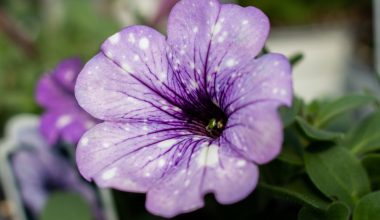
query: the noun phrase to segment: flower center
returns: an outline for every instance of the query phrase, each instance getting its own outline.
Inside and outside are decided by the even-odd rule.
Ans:
[[[225,122],[224,120],[220,118],[219,119],[215,118],[212,118],[209,122],[207,126],[206,125],[206,130],[208,133],[210,137],[215,137],[215,138],[220,136],[223,131],[225,126]]]
[[[220,137],[224,130],[226,126],[228,118],[221,108],[212,102],[205,99],[203,103],[196,106],[190,106],[187,108],[183,108],[186,116],[189,127],[193,132],[199,135],[202,135],[210,137],[214,139]]]

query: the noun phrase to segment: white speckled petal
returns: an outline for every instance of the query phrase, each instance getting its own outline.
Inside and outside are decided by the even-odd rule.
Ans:
[[[158,118],[171,120],[177,114],[181,111],[166,100],[165,96],[170,92],[161,93],[159,90],[157,80],[152,79],[149,81],[148,77],[152,77],[151,73],[140,70],[132,74],[123,69],[112,60],[101,53],[100,53],[87,63],[78,78],[76,86],[76,97],[81,107],[94,116],[103,120],[115,120],[120,121],[128,119],[131,120],[154,120]],[[136,70],[145,64],[142,62],[136,62],[133,66]],[[131,52],[131,50],[125,49],[125,53]]]
[[[266,102],[261,102],[242,108],[236,113],[230,116],[227,126],[222,136],[225,141],[230,144],[230,147],[240,153],[244,157],[254,161],[255,163],[262,164],[266,163],[274,159],[280,152],[283,139],[283,129],[280,116],[277,111],[280,103],[275,101],[264,101]]]
[[[175,91],[178,86],[177,82],[172,76],[172,67],[166,56],[168,50],[164,36],[158,32],[148,27],[142,26],[131,26],[115,34],[105,41],[102,47],[102,52],[97,55],[87,63],[77,79],[76,90],[76,96],[80,106],[97,118],[104,120],[114,120],[121,121],[126,119],[131,120],[154,120],[158,118],[171,120],[181,113],[181,109],[178,108],[178,104],[187,101]]]
[[[173,63],[178,62],[178,71],[173,73],[180,75],[179,79],[185,82],[192,81],[196,81],[199,87],[207,88],[209,94],[214,98],[214,91],[219,89],[215,83],[215,78],[228,76],[239,69],[252,62],[263,46],[269,32],[269,22],[267,17],[259,10],[253,7],[244,8],[237,5],[222,5],[216,0],[182,0],[173,9],[169,19],[168,30],[168,43],[173,49]]]
[[[121,190],[137,192],[148,192],[147,201],[147,206],[150,211],[162,216],[170,217],[183,212],[188,212],[203,206],[203,196],[207,193],[214,192],[218,201],[224,204],[232,203],[240,200],[247,196],[255,187],[258,179],[258,171],[256,165],[244,159],[228,147],[227,143],[218,142],[207,138],[184,133],[180,134],[177,129],[170,130],[170,126],[163,124],[150,126],[146,128],[138,124],[120,124],[106,122],[96,126],[83,136],[77,149],[77,160],[80,171],[85,178],[94,180],[99,186],[116,188]],[[236,183],[237,179],[242,180]]]
[[[122,190],[144,192],[150,187],[167,172],[172,172],[171,169],[182,157],[181,152],[188,149],[191,146],[194,135],[184,129],[180,122],[175,126],[168,123],[160,123],[147,125],[143,123],[112,123],[106,122],[96,126],[84,135],[79,143],[77,150],[77,158],[79,170],[86,179],[94,179],[98,185],[103,186],[114,187]]]
[[[225,109],[226,113],[231,114],[239,109],[246,107],[257,102],[270,100],[280,102],[278,104],[290,106],[292,101],[293,93],[291,69],[291,66],[288,60],[285,56],[278,54],[266,54],[240,70],[225,78],[218,78],[217,81],[221,87],[220,91],[216,92],[222,108]]]
[[[223,204],[230,204],[244,198],[250,194],[257,184],[258,176],[258,170],[257,166],[243,159],[230,149],[225,147],[214,144],[200,143],[194,148],[194,152],[186,154],[184,160],[179,164],[178,171],[173,175],[169,175],[156,185],[148,192],[147,197],[146,206],[149,211],[158,215],[170,218],[180,213],[190,212],[203,206],[203,196],[208,193],[214,193],[217,200]]]
[[[249,158],[257,163],[262,164],[270,161],[277,156],[280,151],[282,143],[282,123],[277,111],[281,105],[291,105],[293,95],[291,71],[291,67],[289,61],[283,55],[275,54],[268,54],[261,57],[245,68],[231,76],[224,79],[220,78],[218,82],[222,85],[222,90],[216,92],[221,108],[225,111],[228,116],[228,121],[227,128],[222,135],[230,145],[241,153],[245,158]]]

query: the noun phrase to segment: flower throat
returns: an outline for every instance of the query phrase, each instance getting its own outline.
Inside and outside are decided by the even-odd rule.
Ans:
[[[203,104],[202,107],[188,109],[188,111],[184,111],[189,119],[188,121],[190,125],[195,125],[194,130],[195,133],[213,138],[218,138],[223,132],[226,126],[228,118],[224,112],[218,106],[211,102],[206,102],[206,104]]]

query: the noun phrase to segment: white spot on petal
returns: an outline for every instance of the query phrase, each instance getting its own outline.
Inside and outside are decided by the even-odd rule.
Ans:
[[[146,50],[145,49],[149,48],[149,44],[150,44],[149,40],[145,37],[144,37],[140,39],[139,44],[140,49]]]
[[[197,81],[193,80],[191,80],[190,83],[190,87],[195,90],[199,87],[199,85]]]
[[[231,59],[233,58],[229,59],[228,59],[226,63],[226,66],[229,67],[233,67],[238,63],[234,60],[236,59]]]
[[[195,63],[193,62],[190,63],[190,67],[193,71],[195,68]]]
[[[136,99],[132,97],[129,96],[126,98],[127,102],[131,102],[132,103],[136,102]]]
[[[179,107],[175,106],[174,108],[173,106],[173,110],[177,112],[182,112],[182,111]]]
[[[112,59],[113,57],[113,53],[109,51],[106,51],[105,53],[108,58]]]
[[[159,158],[158,165],[159,167],[163,167],[166,163],[165,159],[161,158],[160,160]]]
[[[139,61],[140,58],[139,57],[136,53],[133,57],[134,62],[135,61]]]
[[[124,62],[122,63],[122,67],[127,73],[131,73],[133,71],[131,67],[128,63]]]
[[[120,40],[121,36],[120,37],[120,33],[117,33],[113,35],[109,38],[109,40],[112,45],[116,45]]]
[[[241,159],[237,161],[236,166],[239,167],[244,167],[245,166],[247,162],[245,160]]]
[[[156,145],[160,148],[165,148],[163,149],[168,148],[169,148],[173,146],[173,145],[177,143],[178,142],[174,139],[168,139],[170,140],[166,140],[159,143]]]
[[[215,24],[213,28],[213,34],[215,35],[217,34],[221,31],[222,27],[222,26],[219,22]]]
[[[60,117],[59,117],[56,123],[56,127],[58,128],[62,128],[66,126],[72,122],[72,117],[69,115],[64,115]]]
[[[131,33],[130,33],[128,37],[128,41],[133,44],[134,44],[136,40],[135,39],[134,35]]]
[[[221,37],[218,37],[218,42],[221,43],[223,42],[225,38],[223,36],[219,36]]]
[[[81,145],[83,146],[87,146],[89,142],[89,139],[85,137],[86,138],[82,138],[80,142]]]
[[[218,152],[219,146],[213,144],[209,146],[203,146],[198,156],[198,164],[201,166],[207,166],[211,167],[216,165],[219,161],[219,157]]]
[[[161,72],[158,74],[158,78],[160,82],[164,82],[164,81],[166,78],[166,73],[165,72]]]
[[[102,174],[102,179],[105,180],[109,180],[116,176],[117,170],[117,168],[115,167],[113,168],[112,168],[106,171]]]

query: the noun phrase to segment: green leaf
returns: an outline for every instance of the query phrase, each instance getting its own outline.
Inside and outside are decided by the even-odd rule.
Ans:
[[[345,204],[340,202],[335,202],[330,205],[327,212],[327,220],[349,220],[350,218],[350,211],[349,207]]]
[[[319,220],[323,219],[328,220],[349,220],[350,216],[350,211],[348,207],[343,203],[338,202],[334,202],[328,207],[327,211],[318,210],[307,207],[303,207],[298,214],[298,219],[301,220]]]
[[[289,56],[289,60],[292,65],[293,66],[294,66],[299,63],[299,62],[303,60],[304,56],[303,53],[297,53],[295,54],[290,57]]]
[[[359,161],[344,148],[336,146],[320,152],[308,153],[310,152],[305,152],[305,164],[307,173],[313,182],[324,194],[332,199],[336,199],[345,202],[351,207],[364,195],[370,192],[370,185],[368,175]]]
[[[61,192],[56,192],[51,195],[46,204],[41,216],[40,220],[66,220],[70,219],[87,220],[92,220],[93,218],[91,213],[90,208],[86,201],[78,194]]]
[[[370,115],[366,118],[357,126],[351,131],[349,133],[343,140],[341,145],[349,148],[355,154],[362,154],[374,151],[380,150],[380,111],[374,113]]]
[[[273,194],[277,197],[292,201],[301,204],[317,209],[323,209],[321,210],[327,209],[329,203],[328,199],[318,192],[318,190],[314,188],[312,184],[307,182],[302,179],[298,179],[288,184],[283,186],[277,186],[264,183],[260,183],[260,187],[268,191]]]
[[[288,145],[284,145],[280,154],[277,159],[278,159],[284,162],[296,165],[303,165],[303,160],[301,155],[293,149],[293,147]]]
[[[301,142],[301,138],[299,134],[295,128],[294,130],[294,126],[293,126],[286,128],[284,131],[284,140],[282,149],[280,154],[278,157],[278,159],[284,162],[295,165],[302,165],[303,167],[303,146]]]
[[[301,117],[296,117],[296,120],[300,126],[302,130],[308,137],[316,140],[327,141],[332,141],[340,139],[343,135],[340,133],[323,130],[322,130],[311,125]]]
[[[373,190],[380,190],[380,154],[372,154],[364,157],[361,161],[367,172],[369,176]]]
[[[380,191],[378,191],[369,194],[362,198],[358,203],[354,211],[353,218],[353,220],[375,220],[380,219]]]
[[[321,211],[317,210],[308,207],[304,207],[299,211],[297,220],[317,220],[326,219],[326,213],[325,213]]]
[[[283,122],[283,126],[286,127],[287,127],[293,123],[294,122],[297,115],[300,111],[303,105],[303,104],[302,100],[297,97],[294,97],[293,99],[293,103],[291,107],[285,107],[287,106],[280,107],[279,112],[281,116]]]
[[[325,125],[335,118],[336,117],[348,111],[361,107],[377,100],[376,99],[375,97],[370,95],[364,95],[356,94],[354,95],[348,95],[340,98],[327,104],[321,105],[317,115],[314,121],[314,123],[317,127],[321,127]]]
[[[307,116],[312,117],[310,118],[315,118],[317,113],[319,112],[319,110],[323,104],[322,100],[314,99],[316,100],[313,100],[309,103],[306,105],[305,105],[303,110]]]

